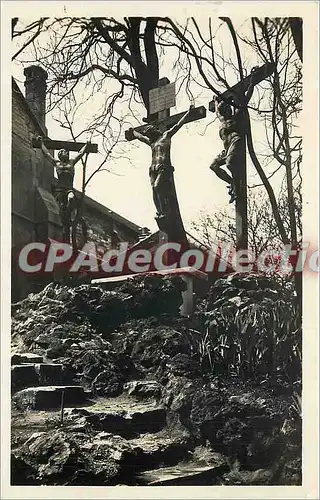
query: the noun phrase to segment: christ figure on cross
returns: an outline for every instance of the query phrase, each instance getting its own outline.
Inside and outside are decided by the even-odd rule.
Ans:
[[[230,204],[236,200],[236,195],[235,180],[241,159],[243,150],[243,145],[242,141],[244,134],[245,123],[244,118],[244,113],[248,103],[253,93],[254,87],[252,79],[256,68],[252,68],[251,79],[247,92],[233,98],[233,104],[222,100],[216,96],[215,101],[215,106],[216,114],[221,123],[219,130],[219,135],[224,144],[224,149],[211,163],[210,168],[219,178],[226,182],[229,186]],[[223,164],[230,171],[231,175],[222,168]]]
[[[172,194],[174,168],[171,162],[171,139],[176,132],[182,127],[194,106],[192,104],[189,109],[176,124],[167,130],[165,125],[160,122],[157,124],[150,124],[145,126],[142,133],[132,129],[132,132],[135,138],[151,147],[152,155],[151,165],[149,169],[149,173],[153,194],[153,198],[157,213],[156,215],[158,219],[165,218],[169,215],[170,211],[169,201]]]

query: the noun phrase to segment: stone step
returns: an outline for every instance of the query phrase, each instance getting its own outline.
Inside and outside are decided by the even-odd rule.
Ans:
[[[11,389],[12,393],[16,392],[27,387],[37,386],[39,381],[39,376],[36,371],[34,364],[29,364],[19,365],[20,364],[11,366]]]
[[[32,363],[28,364],[23,364],[13,365],[11,368],[11,384],[12,392],[14,393],[22,389],[29,387],[52,385],[60,385],[62,382],[62,364],[52,364],[40,363],[36,364]]]
[[[40,363],[35,365],[35,369],[39,377],[39,385],[60,385],[62,378],[62,374],[63,364],[54,364]]]
[[[66,416],[74,420],[74,429],[89,424],[95,429],[101,430],[124,437],[128,439],[140,434],[155,433],[164,428],[166,424],[166,411],[163,407],[150,403],[142,402],[138,402],[129,397],[120,396],[116,398],[101,398],[93,405],[82,408],[76,408],[66,411]]]
[[[188,444],[173,438],[161,435],[147,434],[134,439],[128,440],[122,437],[105,432],[101,432],[96,435],[92,441],[85,444],[84,449],[91,451],[95,450],[95,452],[110,457],[121,465],[122,469],[127,471],[128,476],[131,476],[131,481],[135,476],[137,471],[141,471],[165,465],[171,465],[177,463],[188,456]]]
[[[31,364],[29,363],[43,363],[43,356],[37,354],[29,353],[16,353],[11,356],[11,364],[13,365],[17,365],[25,363]]]
[[[138,485],[159,486],[170,486],[175,485],[182,486],[186,485],[187,486],[214,485],[221,484],[221,479],[224,473],[228,472],[228,467],[225,465],[215,466],[205,465],[189,462],[191,463],[186,462],[170,467],[165,467],[142,472],[137,475]]]
[[[25,410],[29,409],[36,410],[42,410],[58,408],[61,406],[62,394],[64,392],[64,406],[70,405],[83,404],[88,398],[90,394],[84,390],[84,388],[80,386],[43,386],[41,387],[30,387],[22,390],[13,395],[12,401],[15,407],[20,410]]]

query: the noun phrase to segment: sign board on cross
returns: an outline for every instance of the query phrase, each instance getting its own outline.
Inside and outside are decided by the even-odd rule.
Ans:
[[[166,85],[155,88],[150,90],[149,95],[149,113],[152,114],[169,109],[176,105],[175,90],[175,82]]]

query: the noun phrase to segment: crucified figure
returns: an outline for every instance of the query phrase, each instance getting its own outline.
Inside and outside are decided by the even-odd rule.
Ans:
[[[254,87],[252,77],[257,68],[253,68],[251,72],[251,80],[247,91],[244,95],[237,99],[240,102],[236,102],[233,98],[233,109],[231,104],[217,97],[215,99],[215,104],[216,114],[221,123],[219,130],[219,135],[224,144],[224,149],[211,163],[210,168],[219,178],[226,182],[229,186],[230,203],[233,203],[236,199],[235,179],[243,151],[243,146],[242,141],[244,134],[244,112],[253,93]],[[222,168],[223,164],[230,171],[231,175]]]
[[[153,198],[157,213],[156,215],[158,219],[167,217],[170,212],[170,199],[173,193],[172,189],[173,185],[173,176],[174,168],[171,163],[171,139],[176,132],[182,127],[194,106],[192,104],[189,109],[176,124],[167,130],[165,125],[160,122],[157,126],[151,124],[144,127],[144,133],[140,133],[134,130],[132,132],[135,138],[151,147],[152,155],[152,161],[149,169],[149,173],[153,194]]]
[[[75,158],[69,160],[69,153],[67,150],[63,149],[58,152],[58,159],[55,159],[50,153],[44,144],[43,138],[39,135],[38,139],[41,143],[41,149],[43,153],[55,167],[58,179],[57,186],[55,190],[55,196],[59,204],[61,219],[62,219],[65,232],[66,239],[69,240],[69,235],[71,222],[71,216],[74,205],[75,194],[74,193],[73,183],[75,174],[75,165],[84,155],[88,149],[89,142],[86,143]]]

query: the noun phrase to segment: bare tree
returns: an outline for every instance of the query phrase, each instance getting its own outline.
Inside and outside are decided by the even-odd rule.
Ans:
[[[250,249],[257,255],[268,248],[281,248],[283,243],[276,222],[270,209],[268,199],[260,188],[259,190],[252,192],[248,199],[248,240]],[[219,242],[228,244],[233,243],[236,247],[236,231],[234,218],[228,210],[221,209],[213,213],[204,210],[200,211],[198,218],[190,222],[190,226],[191,230],[203,244],[211,248],[216,246]],[[290,216],[287,201],[286,190],[282,190],[277,201],[277,205],[286,230],[290,230]],[[301,212],[301,199],[298,190],[295,193],[295,201],[298,224],[298,243],[301,243],[302,235]]]
[[[107,93],[106,104],[100,115],[92,120],[92,129],[102,123],[107,112],[115,119],[119,116],[117,104],[125,99],[127,108],[134,116],[136,105],[142,104],[148,116],[148,92],[158,81],[161,56],[175,55],[172,65],[179,72],[187,92],[191,92],[191,84],[218,95],[248,74],[253,66],[260,63],[273,62],[275,66],[274,74],[258,86],[247,112],[247,140],[249,155],[267,193],[276,224],[283,243],[297,243],[297,223],[294,204],[295,183],[300,183],[301,139],[296,133],[296,118],[301,108],[301,47],[300,38],[302,26],[300,20],[287,18],[253,18],[246,23],[245,34],[241,34],[241,29],[236,30],[231,18],[208,19],[207,27],[191,18],[180,23],[170,18],[125,18],[121,21],[111,18],[65,18],[51,20],[45,19],[41,26],[41,34],[47,37],[46,47],[42,44],[39,34],[30,44],[33,48],[33,57],[49,71],[49,82],[50,110],[68,97],[71,103],[76,103],[77,89],[80,83],[90,90],[88,97],[98,91]],[[283,169],[286,182],[290,220],[290,229],[285,227],[272,183],[272,178]],[[265,123],[266,137],[266,152],[259,151],[254,143],[254,130],[252,124],[256,119]],[[21,38],[32,30],[37,33],[40,20],[17,32]],[[222,34],[225,40],[228,35],[232,45],[230,54],[226,54],[221,39]],[[106,92],[112,80],[117,87],[113,93]]]

